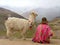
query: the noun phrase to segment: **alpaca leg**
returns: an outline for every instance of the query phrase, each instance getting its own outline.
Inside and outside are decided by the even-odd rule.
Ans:
[[[11,32],[9,28],[7,31],[7,37],[9,38],[11,36]]]
[[[7,30],[7,38],[10,40],[14,39],[13,38],[13,31],[9,30]]]
[[[11,37],[13,32],[12,33],[12,29],[8,28],[7,29],[7,37],[10,38]]]
[[[21,33],[23,40],[25,38],[24,34],[26,33],[26,29],[23,29],[22,33]]]

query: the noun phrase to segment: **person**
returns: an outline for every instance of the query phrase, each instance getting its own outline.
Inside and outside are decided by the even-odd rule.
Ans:
[[[53,33],[49,25],[48,26],[48,22],[46,18],[47,17],[43,17],[41,22],[42,23],[37,26],[35,34],[32,40],[33,42],[44,43],[50,43],[50,37],[53,36]]]

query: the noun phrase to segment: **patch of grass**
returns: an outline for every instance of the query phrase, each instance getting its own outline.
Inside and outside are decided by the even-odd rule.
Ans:
[[[26,31],[25,36],[26,38],[30,38],[33,37],[34,33],[35,33],[35,29],[34,28],[30,30],[28,30]],[[20,38],[22,36],[20,34],[22,33],[18,31],[14,33],[13,33],[11,37],[14,38]],[[6,30],[0,30],[0,36],[6,36]]]
[[[25,35],[26,38],[32,38],[35,32],[35,30],[28,30]]]
[[[34,28],[30,30],[27,30],[24,36],[27,38],[32,38],[34,36],[36,29]],[[16,38],[20,38],[22,36],[20,34],[22,33],[18,31],[19,32],[14,33],[11,37]],[[6,36],[6,30],[0,30],[0,36]],[[53,36],[52,38],[54,39],[58,39],[57,36]],[[60,38],[59,37],[59,39],[60,39]]]
[[[60,39],[60,38],[57,38],[57,36],[53,36],[55,37],[52,37],[52,39]]]
[[[0,30],[0,36],[5,36],[6,35],[6,31],[2,30]]]

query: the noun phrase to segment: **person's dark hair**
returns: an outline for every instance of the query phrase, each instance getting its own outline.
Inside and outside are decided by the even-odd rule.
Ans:
[[[41,23],[43,24],[47,24],[48,22],[46,17],[43,17]]]

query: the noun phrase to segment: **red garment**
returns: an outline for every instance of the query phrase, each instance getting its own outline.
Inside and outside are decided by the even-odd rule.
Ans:
[[[34,42],[41,42],[45,43],[45,40],[46,42],[49,37],[49,40],[52,34],[51,29],[48,25],[49,24],[39,24],[41,25],[37,25],[39,26],[37,27],[35,35],[33,39]]]

